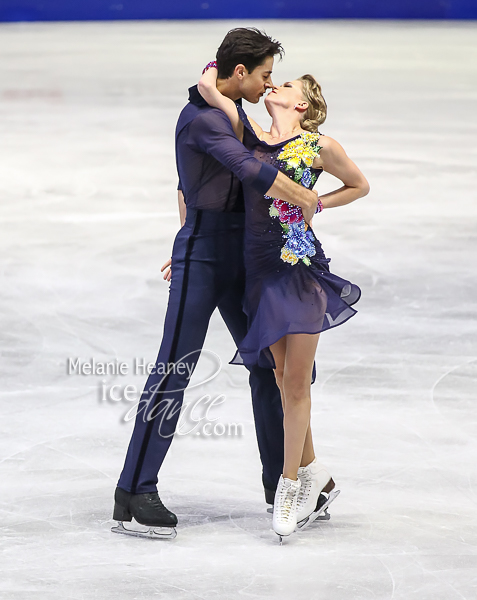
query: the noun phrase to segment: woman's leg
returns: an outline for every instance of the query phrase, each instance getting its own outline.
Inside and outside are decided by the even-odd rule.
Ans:
[[[302,467],[309,465],[313,461],[315,457],[312,435],[311,427],[311,423],[309,423],[308,428],[306,434],[302,458],[300,465]]]
[[[276,367],[274,370],[275,377],[277,385],[280,391],[283,409],[285,411],[285,402],[283,390],[283,376],[286,352],[286,336],[284,336],[274,344],[270,347],[275,363]]]
[[[303,467],[309,465],[315,458],[315,454],[313,444],[312,432],[311,427],[311,423],[309,423],[306,435],[301,463],[300,466]],[[318,335],[318,341],[319,339],[319,334]],[[315,350],[316,353],[316,347]]]
[[[310,425],[311,399],[311,380],[313,363],[319,338],[319,334],[312,335],[308,334],[294,334],[286,336],[286,348],[283,375],[283,393],[285,401],[284,412],[285,455],[283,476],[296,481],[299,466],[302,464],[305,452],[306,458],[312,453],[312,443]],[[308,439],[306,449],[304,443]]]
[[[289,352],[287,341],[291,338],[309,338],[310,344],[305,344],[304,349],[299,341],[298,345],[293,343],[290,347],[292,352],[294,348],[298,354],[299,360],[302,356],[302,361],[305,365],[304,370],[307,370],[311,373],[319,335],[298,334],[283,337],[270,347],[272,353],[276,364],[275,375],[277,383],[281,393],[284,414],[286,409],[286,403],[283,385],[283,379],[285,367],[285,361]],[[312,434],[309,419],[299,466],[306,466],[312,462],[315,457],[312,438]],[[311,374],[304,373],[305,385],[308,380],[308,397],[310,396]],[[289,372],[295,363],[288,361]],[[300,353],[304,350],[309,357],[304,356]],[[310,401],[308,414],[309,416],[311,405],[311,399]],[[299,378],[299,373],[294,372],[295,376]],[[311,358],[311,368],[309,368],[310,362]]]

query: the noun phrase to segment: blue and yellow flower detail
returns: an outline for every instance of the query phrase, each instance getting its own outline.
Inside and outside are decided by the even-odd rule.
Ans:
[[[310,258],[316,254],[314,243],[314,235],[304,220],[301,208],[278,199],[265,196],[265,198],[274,200],[269,210],[270,217],[279,218],[283,231],[283,236],[286,242],[281,251],[281,259],[285,262],[295,265],[300,259],[307,265],[311,263]],[[306,132],[285,145],[277,157],[278,166],[282,172],[289,176],[297,183],[307,188],[312,188],[316,182],[318,175],[311,170],[314,158],[319,154],[322,147],[318,143],[320,134]]]

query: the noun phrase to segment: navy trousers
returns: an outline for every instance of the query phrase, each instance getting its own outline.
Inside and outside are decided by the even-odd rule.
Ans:
[[[204,342],[210,318],[217,307],[237,345],[247,332],[247,319],[242,309],[242,301],[245,285],[245,274],[243,256],[244,213],[228,213],[188,209],[185,224],[177,234],[172,252],[172,276],[163,337],[156,363],[156,370],[148,378],[139,403],[134,429],[118,486],[126,491],[139,494],[156,491],[159,471],[171,443],[176,427],[189,374],[194,369]],[[265,488],[275,491],[283,466],[284,448],[283,413],[279,391],[272,370],[253,366],[249,371],[254,417],[260,457],[263,465],[262,480]],[[164,377],[164,367],[180,361],[189,368],[171,369]]]

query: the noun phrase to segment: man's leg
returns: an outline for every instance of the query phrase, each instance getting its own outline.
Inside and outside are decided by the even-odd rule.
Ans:
[[[283,470],[284,450],[283,411],[280,392],[276,384],[275,377],[272,369],[265,369],[255,365],[250,370],[249,382],[251,389],[255,426],[260,456],[263,467],[262,478],[267,503],[273,504],[274,493]],[[219,300],[218,308],[237,346],[247,333],[247,318],[242,309],[242,303],[244,283],[243,271],[237,273],[237,276],[229,286]]]
[[[200,235],[200,215],[199,213],[193,227],[181,229],[174,244],[170,293],[164,328],[164,334],[156,364],[156,371],[149,376],[140,401],[134,429],[127,453],[125,464],[118,483],[118,487],[134,494],[142,494],[156,491],[157,475],[171,443],[178,419],[185,389],[198,360],[204,341],[210,317],[217,303],[217,294],[215,290],[214,261],[208,255],[208,238]]]
[[[284,456],[284,444],[283,411],[280,394],[272,369],[266,369],[255,365],[250,370],[249,380],[252,394],[252,400],[257,437],[263,468],[262,478],[267,503],[273,504],[275,491],[281,474],[283,470]]]

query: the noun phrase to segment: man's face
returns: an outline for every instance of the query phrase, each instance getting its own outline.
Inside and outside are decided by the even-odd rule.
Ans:
[[[250,74],[245,70],[243,78],[240,85],[241,96],[251,103],[258,103],[260,99],[265,93],[269,89],[274,87],[271,78],[274,61],[274,57],[267,57],[263,63],[255,68]]]

